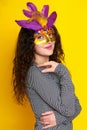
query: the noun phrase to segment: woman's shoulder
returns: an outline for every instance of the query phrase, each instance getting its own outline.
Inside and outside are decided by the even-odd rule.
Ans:
[[[65,64],[61,63],[59,63],[55,69],[55,72],[61,72],[59,71],[64,72],[68,71],[67,72],[69,71],[68,68]]]
[[[34,72],[39,71],[38,66],[37,68],[37,63],[34,62],[33,61],[28,69],[28,74],[32,73],[36,73]]]
[[[39,71],[39,70],[36,63],[34,62],[32,63],[31,63],[30,67],[28,69],[26,77],[26,82],[30,83],[29,84],[37,78],[39,74],[38,75]]]
[[[36,62],[33,62],[29,68],[28,71],[28,76],[39,77],[37,76],[42,76],[43,74],[42,73],[42,69],[43,71],[44,67],[38,67]]]
[[[35,62],[32,62],[32,63],[28,70],[29,73],[37,73],[35,72],[43,73],[41,71],[46,68],[43,66],[44,67],[40,67],[36,66],[39,65]]]

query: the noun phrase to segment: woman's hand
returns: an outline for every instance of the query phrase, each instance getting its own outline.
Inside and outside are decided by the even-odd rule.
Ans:
[[[51,127],[56,126],[56,120],[55,115],[53,111],[46,111],[48,112],[44,112],[40,118],[40,120],[41,124],[46,125],[41,129],[46,129]]]
[[[47,67],[43,70],[42,71],[43,73],[50,72],[54,72],[55,69],[59,63],[58,63],[54,61],[48,61],[50,62],[46,62],[42,64],[39,64],[38,67],[43,67],[41,66]]]

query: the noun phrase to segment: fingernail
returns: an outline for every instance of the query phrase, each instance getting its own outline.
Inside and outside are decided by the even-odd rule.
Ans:
[[[42,72],[47,72],[44,70],[42,70]]]

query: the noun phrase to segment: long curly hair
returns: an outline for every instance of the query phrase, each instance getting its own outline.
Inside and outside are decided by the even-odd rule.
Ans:
[[[30,30],[25,28],[21,28],[21,29],[18,36],[17,45],[15,53],[15,56],[13,62],[14,66],[13,67],[13,87],[14,95],[15,95],[18,102],[19,103],[23,104],[24,100],[25,102],[26,92],[26,88],[25,79],[27,75],[27,72],[29,68],[30,67],[32,62],[35,57],[34,56],[35,52],[34,47],[35,49],[34,39],[34,35],[35,31],[30,29]],[[49,58],[50,62],[51,60],[61,63],[64,61],[64,52],[62,48],[60,35],[59,35],[58,31],[55,26],[51,27],[54,29],[54,34],[56,38],[55,48],[54,49],[53,53]]]

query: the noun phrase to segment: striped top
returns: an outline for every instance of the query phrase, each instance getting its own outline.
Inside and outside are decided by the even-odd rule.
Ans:
[[[57,124],[56,126],[46,129],[48,130],[72,130],[72,120],[79,114],[81,110],[81,105],[80,107],[79,101],[75,94],[74,87],[74,86],[71,79],[67,68],[61,63],[59,63],[54,72],[44,73],[40,72],[46,67],[40,67],[38,68],[36,63],[34,62],[29,69],[28,72],[26,79],[26,86],[27,86],[26,90],[29,100],[31,104],[31,106],[36,118],[35,130],[41,130],[43,126],[40,122],[40,118],[41,114],[47,111],[53,111],[55,115]]]

